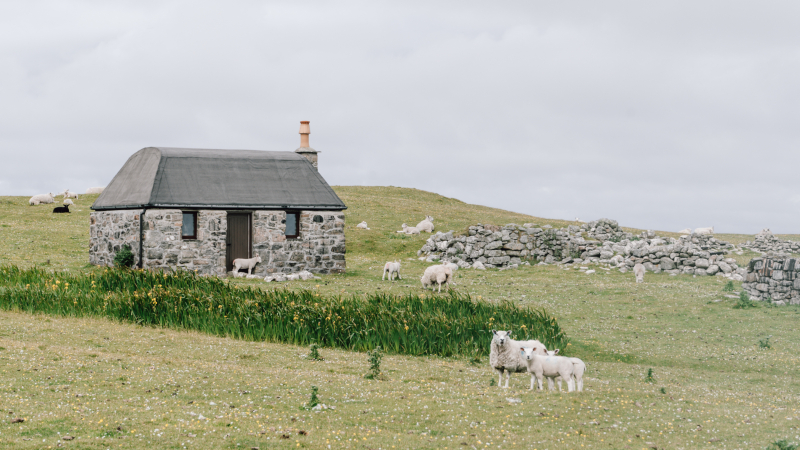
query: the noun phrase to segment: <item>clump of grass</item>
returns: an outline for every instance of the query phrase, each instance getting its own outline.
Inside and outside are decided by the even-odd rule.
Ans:
[[[412,294],[400,296],[381,293],[347,296],[321,296],[308,290],[292,291],[284,289],[264,290],[248,286],[236,286],[214,277],[202,277],[190,272],[161,273],[148,271],[110,269],[89,274],[52,273],[40,268],[21,269],[14,266],[0,266],[0,309],[80,317],[91,316],[106,317],[142,325],[196,330],[213,335],[256,341],[273,341],[306,346],[313,342],[321,346],[365,352],[379,346],[385,351],[394,354],[481,357],[488,355],[491,328],[498,326],[511,330],[522,339],[537,338],[548,347],[566,348],[569,341],[555,319],[543,310],[519,306],[509,301],[497,303],[472,299],[468,294],[452,293],[424,297]]]
[[[800,444],[794,444],[785,439],[781,440],[777,440],[771,443],[765,450],[796,450],[800,449]]]
[[[645,378],[645,382],[650,383],[655,383],[654,372],[652,368],[649,368],[646,374]]]
[[[666,389],[663,387],[660,388],[660,393],[662,394],[666,394]]]
[[[724,286],[722,290],[724,291],[722,292],[733,292],[734,290],[734,286],[732,280],[729,280]]]
[[[738,299],[736,303],[733,307],[735,309],[743,309],[754,308],[757,306],[750,298],[746,291],[741,291]]]
[[[309,402],[305,406],[305,408],[309,409],[313,408],[319,404],[318,393],[318,387],[312,385],[311,388],[311,394]]]
[[[380,366],[383,355],[380,345],[373,350],[368,353],[368,361],[370,365],[369,372],[365,376],[366,379],[378,379],[381,375],[381,371]]]
[[[758,344],[760,349],[764,350],[768,350],[772,348],[771,347],[770,340],[771,336],[767,336],[766,338],[759,340]]]
[[[322,361],[323,359],[319,352],[319,345],[315,342],[310,345],[310,348],[308,358],[309,359],[317,361]]]
[[[115,254],[113,262],[116,268],[129,268],[133,267],[135,258],[130,245],[126,244]]]
[[[490,387],[494,386],[498,385],[497,384],[494,377],[492,377],[490,381]]]

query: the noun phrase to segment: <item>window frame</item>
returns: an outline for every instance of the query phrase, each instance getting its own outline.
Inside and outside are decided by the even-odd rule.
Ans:
[[[287,218],[290,214],[295,215],[296,219],[296,234],[292,235],[286,234],[286,223],[287,219],[284,220],[284,234],[285,238],[293,240],[300,239],[300,218],[301,214],[300,211],[286,211],[285,213]]]
[[[181,234],[181,240],[197,240],[197,231],[198,211],[182,211]],[[191,215],[193,219],[194,235],[184,235],[183,224],[184,221],[182,217],[188,214]]]

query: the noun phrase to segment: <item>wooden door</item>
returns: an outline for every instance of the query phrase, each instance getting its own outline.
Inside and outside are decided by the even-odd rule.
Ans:
[[[226,271],[231,271],[233,268],[233,260],[239,258],[250,258],[252,253],[251,234],[251,213],[227,213],[226,259]]]

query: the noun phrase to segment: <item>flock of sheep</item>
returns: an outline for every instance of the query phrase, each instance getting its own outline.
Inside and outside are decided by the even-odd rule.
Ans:
[[[29,199],[29,205],[34,206],[42,204],[54,204],[56,196],[63,196],[63,206],[54,208],[52,213],[69,213],[69,206],[74,204],[72,198],[79,200],[79,194],[72,192],[68,189],[67,189],[62,192],[55,194],[51,193],[35,195]],[[87,189],[86,194],[100,194],[105,189],[102,187],[95,187]]]
[[[528,372],[531,376],[530,390],[534,389],[535,381],[538,381],[539,390],[543,390],[543,379],[548,378],[548,388],[553,391],[553,381],[557,381],[560,392],[562,381],[566,381],[568,392],[583,391],[583,377],[586,367],[583,361],[578,358],[558,356],[559,349],[548,351],[544,345],[537,340],[517,341],[510,338],[512,331],[492,330],[493,335],[489,358],[491,367],[499,373],[498,387],[508,388],[511,373]],[[502,385],[504,372],[506,375],[505,386]]]

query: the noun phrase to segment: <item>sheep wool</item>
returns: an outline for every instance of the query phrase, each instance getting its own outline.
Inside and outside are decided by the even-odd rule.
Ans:
[[[234,270],[233,268],[234,275],[237,275],[240,269],[247,269],[247,275],[250,275],[252,270],[256,264],[262,262],[260,255],[258,255],[254,258],[246,259],[238,258],[233,261]]]
[[[643,264],[639,263],[638,263],[634,266],[633,270],[636,280],[637,283],[642,283],[644,278],[645,270],[646,270]]]
[[[418,224],[415,228],[420,231],[424,231],[430,233],[434,232],[434,226],[433,222],[434,218],[431,216],[426,216],[426,218]]]
[[[86,194],[99,194],[103,192],[104,191],[104,187],[91,187],[86,190]]]
[[[538,348],[525,346],[520,350],[520,354],[524,359],[527,366],[527,371],[531,373],[531,380],[530,389],[533,390],[535,380],[538,380],[539,390],[543,390],[543,377],[560,377],[565,380],[567,380],[568,392],[575,391],[575,384],[573,378],[574,367],[572,361],[566,357],[537,354]]]
[[[452,270],[448,267],[444,265],[434,265],[427,268],[421,278],[421,282],[424,289],[426,289],[436,283],[438,284],[438,290],[440,293],[442,284],[449,285],[452,280]]]
[[[503,388],[502,383],[503,374],[506,373],[506,380],[504,388],[508,388],[511,373],[528,372],[528,366],[521,356],[521,350],[523,347],[536,348],[536,351],[545,354],[545,348],[543,344],[537,340],[517,341],[510,338],[511,331],[496,330],[492,330],[493,336],[491,343],[489,361],[492,368],[498,372],[499,376],[498,386]]]
[[[46,194],[39,194],[31,197],[29,201],[29,205],[50,204],[54,203],[54,197],[52,193]]]
[[[389,274],[389,280],[392,281],[395,273],[397,275],[398,279],[402,279],[400,272],[400,268],[401,266],[400,261],[396,261],[392,262],[386,262],[383,271],[382,280],[384,280],[387,273]]]

